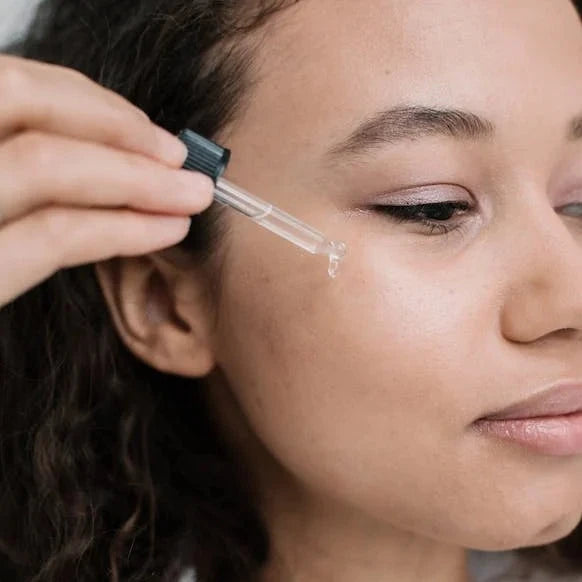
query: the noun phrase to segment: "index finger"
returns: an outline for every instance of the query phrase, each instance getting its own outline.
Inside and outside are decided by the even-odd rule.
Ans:
[[[78,139],[97,142],[154,158],[172,167],[180,167],[186,158],[187,152],[185,145],[176,137],[164,129],[153,124],[146,115],[127,100],[76,71],[59,66],[3,55],[0,62],[0,140],[20,130],[35,129]]]

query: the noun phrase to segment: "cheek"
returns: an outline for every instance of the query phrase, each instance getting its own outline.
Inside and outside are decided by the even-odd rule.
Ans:
[[[495,366],[498,340],[492,310],[495,288],[487,286],[482,262],[466,259],[464,264],[441,265],[427,260],[426,269],[411,268],[410,256],[387,260],[380,250],[362,252],[356,261],[346,262],[337,280],[328,279],[313,257],[307,257],[304,269],[288,270],[294,259],[266,262],[261,258],[232,262],[224,280],[220,335],[220,364],[240,407],[256,436],[279,463],[309,489],[355,507],[405,529],[456,542],[469,539],[491,546],[523,540],[511,524],[501,528],[505,515],[529,517],[533,530],[546,520],[547,515],[531,515],[531,502],[524,506],[524,497],[516,483],[531,483],[531,470],[515,465],[505,472],[498,456],[488,457],[467,431],[468,424],[488,407],[482,387],[491,385],[500,368]]]
[[[389,267],[379,251],[343,265],[337,280],[327,278],[319,265],[293,271],[294,276],[262,261],[248,261],[229,271],[224,293],[221,338],[222,367],[254,430],[268,447],[291,470],[306,478],[309,467],[326,467],[327,474],[336,481],[350,479],[345,470],[345,461],[356,462],[372,474],[388,456],[394,460],[413,444],[424,453],[441,445],[445,432],[463,428],[452,412],[463,391],[463,374],[465,369],[468,327],[463,291],[443,288],[442,283],[420,275],[393,261]],[[253,282],[241,289],[240,280]],[[411,437],[411,424],[417,428]]]

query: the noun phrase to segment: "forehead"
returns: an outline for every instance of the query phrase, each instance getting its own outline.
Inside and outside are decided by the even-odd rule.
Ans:
[[[403,103],[420,98],[427,104],[450,105],[485,111],[492,117],[506,113],[509,102],[520,98],[521,106],[551,103],[578,111],[581,103],[573,103],[582,90],[582,39],[579,20],[570,0],[388,0],[300,0],[297,4],[274,17],[258,50],[258,80],[253,89],[253,97],[245,115],[254,128],[268,125],[275,136],[289,135],[290,123],[305,136],[317,136],[323,131],[330,137],[345,132],[345,120],[355,120],[387,106]],[[565,103],[564,87],[571,87],[572,104]]]
[[[521,155],[529,166],[551,159],[564,142],[568,121],[582,111],[582,31],[579,18],[570,0],[354,0],[302,0],[270,19],[257,50],[254,82],[234,124],[228,128],[223,140],[235,153],[229,167],[229,178],[280,204],[311,204],[321,198],[315,192],[331,193],[341,189],[348,167],[340,169],[326,165],[328,150],[345,139],[363,121],[386,109],[404,105],[415,105],[471,111],[492,122],[498,131],[489,151],[505,159],[504,152],[511,152],[511,160]]]

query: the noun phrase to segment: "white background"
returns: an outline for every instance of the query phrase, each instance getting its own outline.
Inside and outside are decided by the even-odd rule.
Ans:
[[[9,40],[20,33],[25,29],[35,6],[39,0],[0,0],[0,44],[4,44]]]

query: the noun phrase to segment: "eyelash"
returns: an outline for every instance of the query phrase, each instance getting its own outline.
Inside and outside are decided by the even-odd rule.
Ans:
[[[449,201],[445,202],[417,204],[418,205],[374,205],[374,210],[388,216],[389,218],[397,223],[405,223],[403,222],[417,223],[428,229],[428,235],[438,234],[445,235],[461,229],[465,226],[461,222],[452,225],[446,223],[450,218],[440,221],[432,219],[423,218],[422,215],[432,211],[452,211],[453,216],[456,211],[461,211],[465,212],[471,209],[470,203],[465,201]]]

